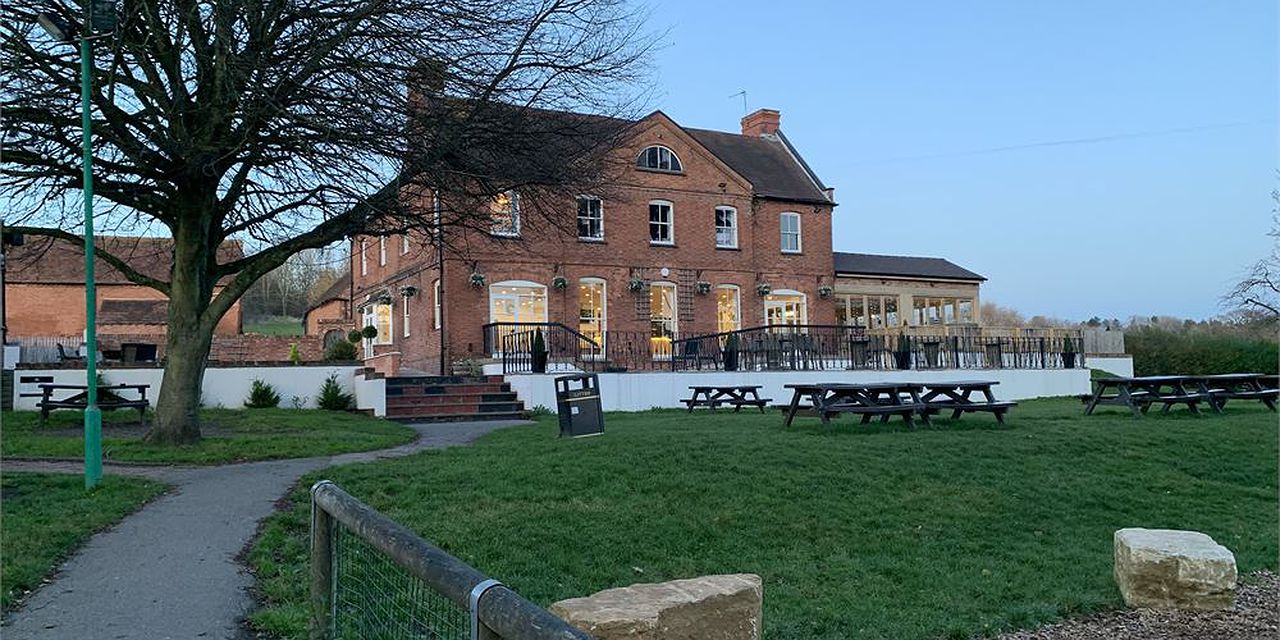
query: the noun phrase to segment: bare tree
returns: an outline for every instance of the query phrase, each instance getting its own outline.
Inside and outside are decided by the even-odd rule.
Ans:
[[[92,98],[98,229],[173,236],[173,268],[168,280],[146,276],[109,252],[99,254],[134,282],[159,290],[169,298],[167,361],[149,441],[181,444],[199,439],[198,397],[214,326],[251,284],[301,250],[324,246],[356,233],[386,234],[435,225],[401,197],[431,187],[482,198],[512,187],[521,189],[523,212],[537,214],[541,195],[582,192],[601,182],[608,165],[600,160],[636,114],[637,86],[652,39],[643,34],[642,15],[616,0],[124,0],[116,34],[96,46]],[[76,241],[80,178],[78,64],[73,48],[50,41],[35,26],[31,3],[7,3],[1,15],[5,163],[0,173],[0,193],[21,231]],[[241,258],[219,263],[215,248],[234,238],[258,248]],[[484,207],[465,207],[448,216],[451,224],[488,224]],[[80,16],[80,3],[56,0],[44,9],[71,23]],[[594,113],[598,117],[574,116],[563,111]]]
[[[1223,298],[1223,303],[1228,306],[1254,312],[1256,317],[1260,317],[1274,323],[1280,320],[1280,246],[1276,246],[1280,238],[1280,191],[1272,191],[1272,198],[1277,204],[1272,213],[1272,227],[1268,235],[1272,239],[1271,250],[1268,256],[1255,262],[1243,279],[1235,285]]]

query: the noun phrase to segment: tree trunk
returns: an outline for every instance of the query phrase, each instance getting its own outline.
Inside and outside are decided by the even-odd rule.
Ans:
[[[200,440],[199,411],[203,377],[211,344],[211,331],[200,328],[198,322],[193,322],[184,327],[169,325],[165,353],[166,362],[152,426],[146,437],[147,442],[161,444],[190,444]]]

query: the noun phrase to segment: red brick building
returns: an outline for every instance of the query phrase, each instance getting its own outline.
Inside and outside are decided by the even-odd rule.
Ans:
[[[519,193],[499,197],[490,233],[460,228],[451,242],[441,261],[425,237],[356,237],[352,243],[353,301],[359,319],[380,329],[370,352],[399,359],[404,367],[437,373],[459,359],[488,357],[484,325],[491,323],[559,322],[591,338],[634,339],[659,353],[672,338],[768,324],[834,324],[835,304],[818,291],[833,286],[832,193],[809,168],[781,132],[779,112],[763,109],[743,118],[741,134],[684,128],[659,111],[639,121],[616,153],[631,166],[606,199],[589,196],[566,200],[563,224],[526,225],[520,220]],[[432,202],[421,202],[424,215],[431,215]]]

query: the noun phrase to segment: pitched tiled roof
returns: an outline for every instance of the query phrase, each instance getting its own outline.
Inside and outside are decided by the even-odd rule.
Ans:
[[[322,293],[318,296],[310,306],[310,310],[332,300],[340,300],[344,301],[349,300],[351,284],[351,275],[350,270],[346,270]]]
[[[751,182],[756,194],[761,197],[805,202],[824,203],[830,202],[820,183],[781,137],[755,137],[723,132],[690,128],[685,128],[686,132],[731,168]]]
[[[26,236],[24,244],[6,249],[6,280],[15,283],[57,284],[83,284],[85,280],[85,259],[82,245],[48,237]],[[123,260],[143,275],[167,282],[170,278],[173,252],[172,238],[121,236],[97,236],[95,246]],[[132,284],[124,275],[99,257],[95,262],[95,281],[100,284]],[[243,251],[239,241],[227,241],[220,247],[218,260],[223,263],[243,257]]]
[[[834,252],[834,265],[836,274],[859,275],[873,275],[948,279],[959,280],[986,281],[985,277],[957,265],[947,260],[940,258],[882,255]]]
[[[168,301],[163,299],[104,299],[100,304],[97,317],[100,324],[164,325],[168,323]]]

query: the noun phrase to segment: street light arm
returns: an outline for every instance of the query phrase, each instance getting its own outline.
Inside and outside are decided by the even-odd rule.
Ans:
[[[95,257],[100,259],[117,270],[127,279],[136,284],[149,287],[167,295],[170,290],[169,283],[140,273],[127,262],[119,257],[95,245],[94,250]],[[85,241],[83,237],[60,229],[52,228],[25,226],[9,226],[5,229],[12,233],[20,233],[26,235],[47,237],[77,245],[83,246]]]

